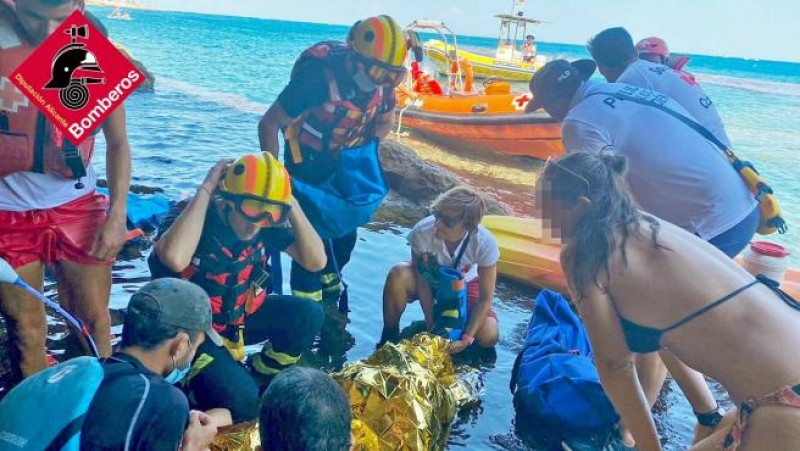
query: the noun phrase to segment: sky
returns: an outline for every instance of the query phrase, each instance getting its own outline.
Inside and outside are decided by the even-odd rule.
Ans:
[[[616,26],[625,26],[636,40],[654,35],[664,38],[673,52],[800,62],[800,0],[603,0],[525,0],[525,15],[548,22],[531,29],[540,41],[584,45],[589,37],[605,28]],[[360,18],[380,14],[389,14],[404,25],[416,19],[443,20],[458,35],[496,36],[499,24],[491,15],[510,12],[512,0],[240,0],[230,1],[208,0],[147,0],[160,9],[349,25]]]

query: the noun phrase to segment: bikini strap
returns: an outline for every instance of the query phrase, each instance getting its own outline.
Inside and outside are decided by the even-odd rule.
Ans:
[[[751,287],[760,282],[757,278],[751,282],[716,301],[696,311],[673,325],[662,330],[662,334],[678,328],[729,300]]]
[[[766,286],[776,294],[788,305],[796,310],[800,310],[800,303],[790,295],[781,289],[779,282],[776,281],[762,274],[756,276],[758,281],[762,283]]]

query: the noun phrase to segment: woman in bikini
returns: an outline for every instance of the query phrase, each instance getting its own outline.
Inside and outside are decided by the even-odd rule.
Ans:
[[[780,292],[769,279],[756,279],[707,242],[673,225],[638,210],[622,179],[627,165],[624,157],[576,152],[547,165],[537,185],[537,211],[563,243],[561,261],[573,298],[588,329],[603,386],[641,450],[657,450],[661,447],[650,410],[638,380],[633,360],[634,352],[651,352],[666,348],[685,363],[720,382],[739,407],[714,434],[695,445],[695,449],[800,450],[800,360],[796,349],[800,339],[800,313],[797,302]]]

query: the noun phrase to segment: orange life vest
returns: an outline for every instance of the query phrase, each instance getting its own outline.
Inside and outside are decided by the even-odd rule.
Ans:
[[[460,57],[458,61],[452,60],[450,69],[453,76],[451,81],[450,88],[451,92],[457,92],[457,78],[464,77],[463,92],[466,93],[472,93],[474,88],[473,84],[474,74],[471,64],[466,57]]]
[[[269,291],[270,274],[268,265],[269,259],[263,241],[257,238],[251,244],[242,243],[228,227],[224,225],[216,213],[214,208],[210,208],[206,218],[206,222],[200,242],[189,267],[180,274],[182,278],[189,280],[203,288],[210,297],[212,310],[213,326],[224,337],[234,342],[238,341],[238,330],[244,323],[245,317],[261,307]]]
[[[323,73],[328,87],[328,99],[321,105],[313,107],[299,115],[284,131],[294,163],[298,164],[303,161],[303,151],[333,152],[348,148],[361,146],[374,139],[374,121],[384,100],[384,88],[377,87],[365,107],[361,107],[354,102],[353,96],[349,97],[342,96],[337,77],[350,76],[340,71],[336,71],[335,64],[341,64],[348,49],[346,44],[339,42],[323,42],[306,49],[295,64],[295,68],[310,58],[324,59],[329,63]]]
[[[14,13],[0,3],[0,177],[17,172],[57,173],[68,178],[79,178],[85,175],[85,169],[90,163],[94,148],[94,137],[90,136],[78,146],[74,146],[36,107],[26,96],[11,83],[10,76],[32,52],[36,48],[26,43],[23,33]]]

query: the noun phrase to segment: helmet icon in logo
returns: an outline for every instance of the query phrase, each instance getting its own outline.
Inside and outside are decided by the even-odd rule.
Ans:
[[[99,78],[80,76],[82,71],[102,72],[95,55],[86,48],[86,44],[77,42],[79,38],[87,39],[88,31],[86,26],[73,26],[64,32],[71,36],[71,43],[63,47],[56,55],[52,64],[52,77],[44,89],[60,89],[59,98],[64,107],[73,110],[78,110],[84,107],[89,99],[89,91],[86,85],[91,84],[105,83],[105,78]]]

